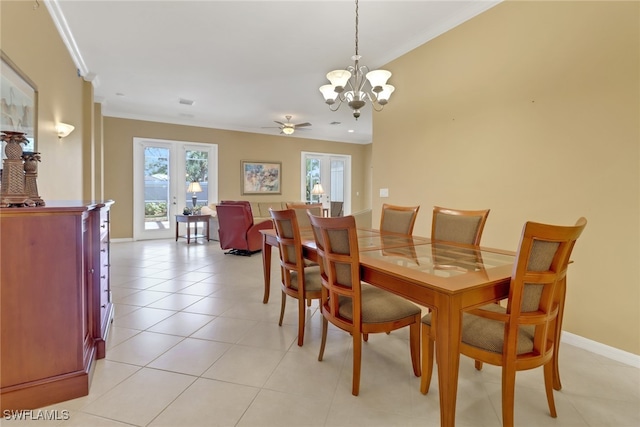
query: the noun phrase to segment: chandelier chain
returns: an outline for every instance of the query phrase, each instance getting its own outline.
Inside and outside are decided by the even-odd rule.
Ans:
[[[358,0],[355,0],[355,55],[358,56],[358,25],[359,21],[358,4]]]

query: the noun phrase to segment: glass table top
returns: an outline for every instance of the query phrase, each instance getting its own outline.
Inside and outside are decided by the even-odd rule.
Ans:
[[[442,277],[449,277],[472,272],[479,272],[508,265],[513,265],[515,256],[480,248],[474,248],[436,243],[423,242],[409,246],[386,246],[362,252],[363,256],[375,260],[396,265],[401,267]]]

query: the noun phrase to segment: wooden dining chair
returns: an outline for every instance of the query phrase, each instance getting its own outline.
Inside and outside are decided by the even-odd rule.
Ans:
[[[293,203],[287,202],[286,205],[287,209],[292,209],[295,211],[298,223],[299,228],[304,229],[309,229],[311,226],[308,215],[307,214],[307,210],[311,212],[313,215],[322,216],[323,207],[322,203]],[[314,262],[306,259],[304,261],[306,267],[318,265]],[[311,299],[307,299],[307,306],[311,306]]]
[[[432,219],[431,240],[435,243],[458,243],[472,245],[479,245],[490,210],[463,210],[434,206]],[[433,357],[433,347],[429,339],[429,328],[428,323],[432,318],[424,316],[422,322],[424,326],[421,331],[422,372],[421,389],[425,394],[431,380],[433,365],[431,361]],[[437,247],[433,244],[434,250],[433,260],[435,269],[448,269],[457,267],[446,263],[439,263],[437,255]]]
[[[309,228],[311,225],[306,211],[309,210],[314,215],[318,216],[322,216],[322,211],[323,207],[322,203],[313,203],[309,204],[301,203],[286,203],[287,209],[291,209],[295,210],[297,216],[298,224],[300,228]]]
[[[279,325],[282,325],[286,305],[287,295],[298,300],[298,345],[302,346],[304,341],[305,321],[306,315],[305,300],[309,302],[314,299],[321,299],[321,286],[320,271],[317,265],[307,265],[303,255],[302,244],[296,211],[292,209],[277,211],[269,209],[274,223],[279,247],[281,271],[282,297]]]
[[[353,216],[326,218],[310,215],[319,261],[322,286],[321,311],[323,318],[322,340],[318,360],[322,362],[327,336],[328,322],[352,335],[353,343],[353,367],[352,394],[356,397],[359,393],[363,334],[389,332],[406,326],[410,326],[410,351],[414,374],[420,377],[419,346],[421,309],[414,304],[403,298],[368,284],[361,282],[359,252],[355,220]]]
[[[331,201],[330,204],[330,216],[333,217],[338,217],[343,216],[344,212],[344,202],[342,201]]]
[[[555,327],[561,307],[555,298],[557,288],[565,278],[570,257],[576,241],[587,224],[586,218],[580,218],[574,226],[558,226],[531,222],[527,222],[524,226],[511,279],[507,306],[491,304],[463,312],[462,333],[460,349],[462,354],[475,359],[476,369],[481,370],[483,362],[502,367],[502,410],[503,426],[510,427],[514,425],[514,397],[516,372],[543,366],[546,395],[551,417],[557,417],[553,393],[553,357],[557,340]],[[432,349],[436,336],[432,333],[437,317],[429,314],[422,327],[427,329],[429,344]],[[433,365],[433,350],[425,355],[429,364]],[[423,394],[427,393],[429,386],[428,380],[426,386],[420,388]]]
[[[412,234],[414,226],[419,209],[420,206],[400,206],[387,204],[385,203],[382,207],[380,226],[380,231],[387,232],[391,232],[408,235]]]
[[[475,245],[479,246],[485,224],[490,211],[489,209],[483,210],[461,210],[434,206],[433,212],[431,236],[432,241],[442,241]]]

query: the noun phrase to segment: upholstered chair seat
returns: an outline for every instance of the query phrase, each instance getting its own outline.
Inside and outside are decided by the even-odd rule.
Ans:
[[[382,323],[393,322],[407,317],[421,314],[421,309],[414,304],[403,298],[368,284],[362,282],[361,289],[362,323]],[[353,305],[350,297],[340,297],[339,315],[349,320],[353,320]]]
[[[321,291],[321,283],[319,267],[317,264],[315,264],[304,268],[304,274],[305,290],[308,292]],[[292,289],[299,290],[299,282],[298,278],[299,274],[297,271],[291,271],[290,276],[290,286]]]
[[[472,346],[499,354],[502,354],[504,347],[504,341],[505,323],[500,321],[495,320],[478,316],[468,313],[463,313],[463,325],[461,341],[466,344]],[[532,351],[535,328],[531,325],[525,325],[520,328],[517,340],[517,347],[516,354],[520,355]],[[480,308],[480,310],[502,314],[506,314],[506,308],[498,304],[488,304]],[[431,323],[432,313],[429,313],[422,318],[422,323],[430,327]]]

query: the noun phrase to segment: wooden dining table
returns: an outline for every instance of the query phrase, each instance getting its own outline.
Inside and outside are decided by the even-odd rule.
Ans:
[[[366,282],[406,298],[420,305],[430,308],[435,314],[436,345],[441,427],[451,427],[455,426],[455,416],[462,320],[462,311],[474,307],[501,300],[508,296],[510,279],[515,259],[514,252],[475,246],[433,242],[429,238],[387,233],[369,229],[358,229],[358,240],[362,281]],[[263,302],[267,304],[270,290],[271,248],[278,245],[275,230],[263,230],[263,255],[265,290]],[[301,230],[305,258],[316,261],[317,253],[311,230]]]

